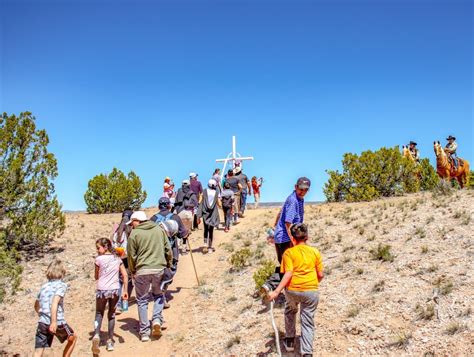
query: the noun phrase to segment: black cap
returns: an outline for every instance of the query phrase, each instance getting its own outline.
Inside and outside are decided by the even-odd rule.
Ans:
[[[309,189],[311,185],[311,181],[308,178],[304,177],[300,177],[297,181],[296,186],[297,184],[298,188],[304,189],[307,188]]]
[[[413,141],[409,141],[411,142],[408,144],[413,145],[415,145],[416,147],[417,143]]]
[[[456,138],[450,135],[449,134],[448,138],[445,139],[447,140],[456,140]]]
[[[158,204],[159,208],[165,208],[169,206],[170,204],[171,203],[169,198],[167,197],[161,197],[159,200]]]

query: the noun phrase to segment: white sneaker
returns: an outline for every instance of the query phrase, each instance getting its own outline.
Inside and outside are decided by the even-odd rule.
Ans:
[[[108,340],[107,342],[106,349],[108,351],[113,351],[114,349],[114,342],[112,340]]]
[[[156,337],[160,337],[162,334],[161,328],[161,324],[157,322],[153,322],[152,327],[152,335]]]
[[[97,334],[95,334],[92,340],[92,345],[91,350],[93,354],[99,354],[100,352],[99,343],[100,345],[100,336]]]
[[[141,342],[148,342],[150,340],[150,336],[148,335],[141,335]]]

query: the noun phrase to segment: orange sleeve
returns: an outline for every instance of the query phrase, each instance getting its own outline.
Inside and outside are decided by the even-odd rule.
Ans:
[[[287,249],[283,255],[282,262],[280,269],[280,273],[284,273],[288,271],[293,271],[293,262],[290,255],[289,248],[288,251]]]

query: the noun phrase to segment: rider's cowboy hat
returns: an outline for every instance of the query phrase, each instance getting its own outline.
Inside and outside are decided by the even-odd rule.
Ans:
[[[445,140],[456,140],[456,138],[450,135],[449,135],[447,139]]]
[[[417,143],[413,141],[409,141],[411,142],[408,144],[413,145],[417,146]]]

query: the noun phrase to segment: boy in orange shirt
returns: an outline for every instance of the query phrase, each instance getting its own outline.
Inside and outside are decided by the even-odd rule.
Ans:
[[[319,283],[323,278],[323,267],[321,254],[317,249],[306,244],[308,237],[308,232],[307,225],[298,222],[290,227],[291,238],[293,238],[294,246],[286,250],[282,259],[281,271],[284,275],[279,285],[269,296],[270,301],[275,299],[286,286],[285,321],[285,335],[284,344],[287,351],[294,351],[296,328],[296,313],[300,304],[301,326],[301,337],[300,341],[301,353],[304,357],[312,356],[314,332],[314,317],[319,300],[319,294],[318,289]]]

